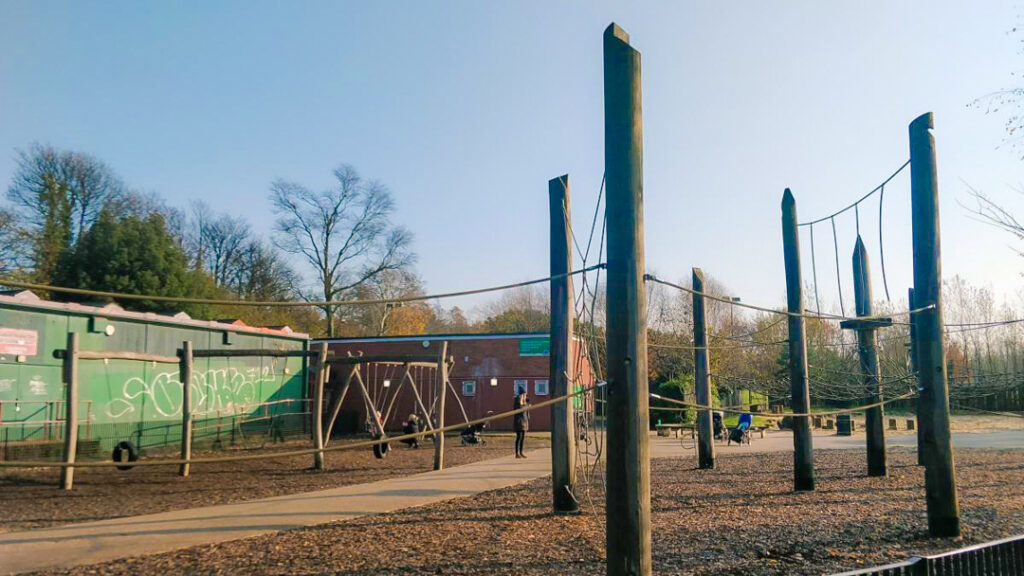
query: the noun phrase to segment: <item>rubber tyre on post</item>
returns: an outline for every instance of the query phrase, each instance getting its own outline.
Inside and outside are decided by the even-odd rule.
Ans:
[[[127,462],[134,462],[138,460],[138,449],[129,441],[120,441],[114,448],[112,454],[112,460],[115,462],[125,462],[124,456],[127,455]],[[134,467],[131,465],[120,465],[116,469],[123,470],[129,470]]]

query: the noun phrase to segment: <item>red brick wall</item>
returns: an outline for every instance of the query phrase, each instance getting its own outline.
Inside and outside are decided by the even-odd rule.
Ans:
[[[520,337],[477,337],[470,339],[453,337],[448,340],[448,354],[455,359],[449,378],[455,389],[455,395],[450,390],[446,399],[445,423],[452,424],[464,421],[459,404],[460,399],[469,419],[484,417],[489,413],[500,413],[513,409],[514,387],[516,380],[527,381],[529,401],[536,403],[549,399],[551,395],[537,395],[537,380],[547,380],[550,393],[549,356],[521,356],[519,352]],[[393,408],[385,427],[390,431],[400,430],[402,423],[415,409],[415,400],[408,381],[393,399],[402,373],[402,367],[370,364],[361,367],[361,374],[377,409],[384,413],[393,400]],[[411,354],[437,356],[442,338],[424,336],[411,340],[397,341],[393,340],[331,341],[328,346],[335,356],[356,355],[394,355]],[[436,369],[414,367],[411,372],[426,408],[430,409],[435,397]],[[358,413],[358,425],[361,430],[366,413],[362,396],[354,381],[342,406],[349,419]],[[550,430],[550,406],[531,411],[531,430]],[[594,379],[588,361],[577,345],[577,370],[581,384],[590,385]],[[329,390],[337,388],[345,377],[347,369],[337,365],[332,369]],[[508,430],[512,429],[512,418],[506,418],[492,422],[489,429]],[[467,381],[476,381],[476,395],[463,395],[463,384]],[[389,389],[383,386],[385,378],[391,381]],[[497,378],[497,386],[491,386],[491,378]],[[344,429],[346,424],[339,424],[339,428]]]

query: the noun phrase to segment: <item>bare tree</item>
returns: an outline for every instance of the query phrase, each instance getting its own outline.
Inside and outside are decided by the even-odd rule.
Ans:
[[[237,250],[226,268],[224,286],[243,299],[265,301],[290,300],[296,297],[297,276],[277,250],[263,241],[254,239],[247,242]]]
[[[338,182],[333,188],[318,193],[296,183],[279,180],[272,183],[270,196],[277,216],[275,241],[283,251],[303,257],[316,274],[318,283],[317,294],[325,301],[335,300],[385,271],[402,269],[413,262],[415,258],[411,250],[412,235],[406,229],[392,225],[390,218],[394,211],[394,204],[390,193],[384,185],[375,181],[364,181],[352,166],[342,165],[333,172]],[[326,317],[327,337],[334,337],[336,313],[335,306],[328,305],[323,308]]]
[[[418,301],[403,303],[389,303],[360,307],[355,311],[356,320],[362,330],[368,335],[377,336],[398,333],[412,333],[411,329],[396,325],[396,320],[405,320],[410,318],[423,319],[431,319],[434,313],[426,303]],[[383,300],[419,296],[424,294],[422,282],[416,274],[408,270],[385,270],[367,281],[354,291],[359,299],[374,299]]]
[[[123,192],[123,185],[119,178],[102,162],[91,155],[34,144],[28,150],[16,150],[17,169],[8,190],[8,197],[21,212],[36,226],[43,226],[50,211],[45,201],[41,201],[41,195],[48,191],[58,191],[65,196],[70,208],[71,241],[80,236],[94,220],[103,206]]]
[[[32,266],[38,280],[47,281],[52,274],[58,258],[91,224],[106,202],[118,196],[122,190],[121,182],[105,164],[90,155],[34,144],[29,149],[16,151],[17,168],[6,193],[22,223],[33,246]]]
[[[25,250],[25,231],[19,224],[19,220],[16,214],[5,208],[0,208],[0,273],[7,275],[19,271],[23,268],[27,254]]]
[[[264,258],[268,255],[256,244],[247,244],[250,239],[249,225],[245,220],[227,215],[223,215],[214,219],[204,219],[199,224],[204,248],[201,253],[205,256],[204,266],[213,278],[217,286],[225,286],[240,263],[238,261],[242,254],[243,249],[248,248],[250,263],[257,263],[252,258],[257,257]]]

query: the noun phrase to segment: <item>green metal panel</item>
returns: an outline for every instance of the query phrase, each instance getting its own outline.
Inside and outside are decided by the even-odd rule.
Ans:
[[[68,330],[79,332],[82,351],[118,350],[175,356],[183,341],[192,341],[195,349],[306,349],[309,343],[303,338],[235,331],[225,345],[226,326],[194,326],[161,319],[104,317],[102,323],[95,320],[101,315],[0,304],[0,327],[38,331],[38,353],[19,362],[15,356],[0,356],[0,442],[54,440],[61,434],[61,424],[44,425],[42,421],[62,419],[65,389],[61,377],[62,362],[52,356],[54,351],[65,349]],[[130,440],[144,448],[178,443],[180,436],[182,392],[178,365],[124,360],[81,360],[79,364],[81,438],[98,440],[104,455],[120,440]],[[293,414],[304,410],[306,360],[301,358],[197,358],[191,388],[198,441],[206,430],[217,433],[228,424],[272,415]]]

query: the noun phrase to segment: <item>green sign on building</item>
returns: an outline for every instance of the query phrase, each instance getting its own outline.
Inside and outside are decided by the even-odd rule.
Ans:
[[[519,352],[520,356],[550,356],[550,337],[546,336],[537,337],[521,338],[519,341]]]

